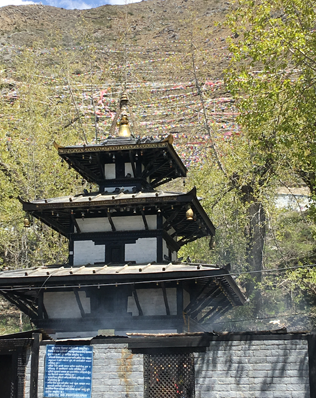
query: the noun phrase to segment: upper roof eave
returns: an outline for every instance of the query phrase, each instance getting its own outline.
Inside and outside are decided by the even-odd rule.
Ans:
[[[147,142],[127,143],[125,142],[121,144],[109,144],[105,145],[101,144],[89,145],[65,146],[61,146],[54,141],[54,146],[58,151],[59,156],[63,158],[73,154],[84,153],[109,152],[119,151],[142,150],[146,150],[163,148],[167,149],[170,155],[177,165],[181,171],[183,178],[187,173],[187,169],[173,147],[173,137],[174,136],[170,135],[164,139],[160,141]]]

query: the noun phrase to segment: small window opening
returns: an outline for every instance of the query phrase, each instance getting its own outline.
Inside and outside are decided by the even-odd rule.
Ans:
[[[182,354],[148,354],[144,355],[144,384],[145,398],[194,398],[195,377],[194,376],[194,358],[193,353],[186,353]]]

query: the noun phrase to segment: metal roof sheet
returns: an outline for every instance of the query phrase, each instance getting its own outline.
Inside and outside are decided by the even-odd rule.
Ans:
[[[115,193],[113,187],[113,191],[108,191],[101,193],[92,193],[84,195],[80,195],[72,196],[72,195],[60,197],[44,199],[37,199],[28,203],[37,204],[51,204],[76,203],[94,203],[106,201],[108,200],[112,201],[121,200],[143,199],[154,198],[167,198],[165,197],[175,198],[179,196],[186,195],[185,193],[177,192],[166,192],[162,191],[144,192],[138,192],[134,193],[126,190],[123,192]]]
[[[212,265],[208,265],[187,263],[161,263],[134,264],[113,265],[85,265],[72,267],[68,266],[44,266],[37,268],[31,268],[15,270],[7,270],[0,272],[0,284],[2,279],[31,278],[37,278],[50,276],[59,277],[74,275],[78,276],[93,275],[127,275],[144,274],[166,273],[166,274],[178,272],[194,272],[198,273],[204,271],[218,271],[222,269]]]

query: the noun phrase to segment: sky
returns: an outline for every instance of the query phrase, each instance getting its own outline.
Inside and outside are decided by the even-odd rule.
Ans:
[[[0,7],[11,5],[20,5],[37,4],[41,3],[47,5],[68,9],[87,9],[101,6],[107,4],[127,4],[137,2],[142,0],[44,0],[40,1],[34,0],[35,1],[25,0],[0,0]]]

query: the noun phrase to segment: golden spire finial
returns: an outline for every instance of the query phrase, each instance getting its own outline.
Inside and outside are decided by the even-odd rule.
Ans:
[[[130,128],[127,114],[128,104],[129,101],[128,98],[126,91],[123,91],[119,100],[119,102],[116,114],[111,126],[110,131],[110,135],[115,135],[115,131],[116,127],[119,127],[118,137],[123,137],[128,138],[132,136],[132,134]],[[133,125],[134,125],[134,121],[132,113],[131,116],[133,121]]]
[[[126,137],[131,137],[131,132],[130,130],[128,118],[126,113],[122,114],[122,118],[121,116],[119,131],[118,135],[119,137],[123,137],[128,138]]]
[[[127,106],[128,102],[128,97],[126,91],[124,91],[121,96],[120,102],[120,106],[121,110],[122,108]]]

